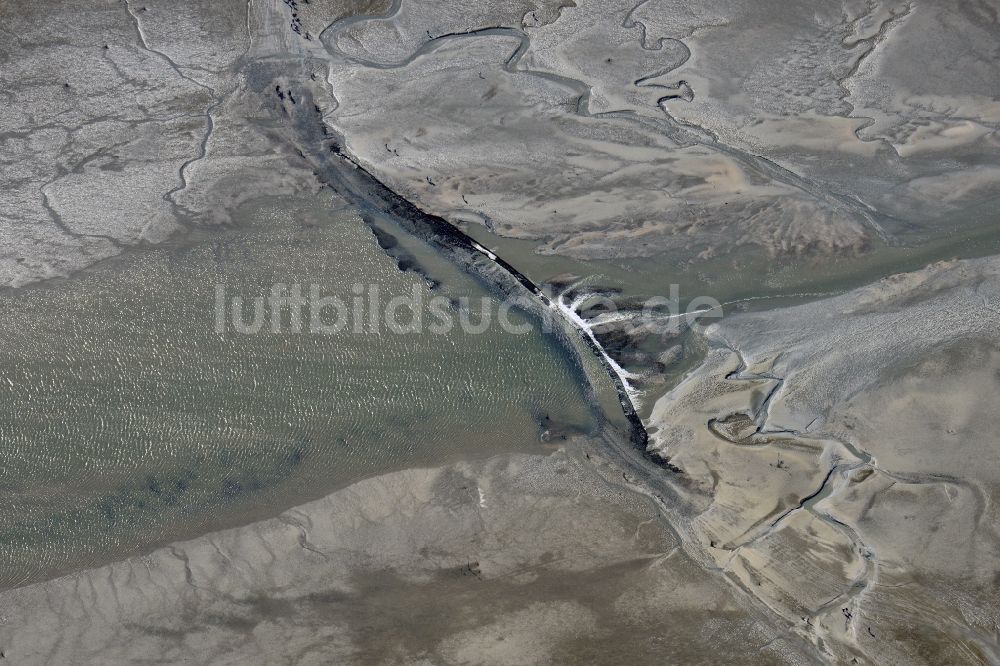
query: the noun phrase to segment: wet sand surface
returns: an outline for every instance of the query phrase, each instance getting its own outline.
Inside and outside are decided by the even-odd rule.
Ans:
[[[214,663],[380,663],[495,664],[556,662],[705,663],[811,663],[802,643],[770,624],[764,612],[746,608],[728,585],[692,562],[660,519],[654,502],[619,485],[617,468],[600,458],[592,444],[578,439],[574,453],[501,456],[485,462],[399,472],[359,482],[320,501],[295,508],[271,520],[210,535],[101,568],[8,593],[0,601],[0,647],[15,663],[92,663],[154,661]]]
[[[1000,368],[997,259],[942,262],[917,272],[893,276],[836,298],[785,309],[731,316],[704,329],[710,348],[702,365],[656,403],[650,421],[656,428],[651,445],[683,472],[684,500],[678,503],[690,544],[699,544],[705,557],[793,625],[797,633],[814,641],[825,658],[836,661],[994,663],[998,656],[995,630],[998,614],[995,573],[1000,549],[995,508],[997,481],[993,460],[997,445],[995,400]]]

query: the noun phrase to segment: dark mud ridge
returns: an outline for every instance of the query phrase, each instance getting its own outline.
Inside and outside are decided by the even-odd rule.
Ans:
[[[311,92],[306,85],[299,92],[300,103],[287,106],[284,99],[277,100],[281,106],[283,118],[290,121],[300,153],[312,164],[317,178],[360,210],[362,217],[372,229],[379,243],[401,267],[426,275],[415,263],[395,254],[395,240],[383,230],[378,230],[372,219],[386,218],[408,232],[432,244],[447,257],[484,282],[493,290],[505,295],[514,295],[520,287],[533,294],[540,308],[550,309],[551,303],[541,288],[507,261],[493,253],[486,254],[475,241],[442,217],[427,213],[392,190],[343,150],[344,139],[323,122],[321,109],[315,102]],[[598,344],[564,320],[587,345],[602,364],[615,386],[622,409],[630,425],[629,440],[649,460],[656,462],[646,454],[648,434],[622,381],[606,361]],[[275,89],[269,82],[262,92]],[[541,315],[541,309],[531,314]]]

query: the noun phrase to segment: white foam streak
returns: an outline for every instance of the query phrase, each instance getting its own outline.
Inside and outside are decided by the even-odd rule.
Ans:
[[[578,314],[577,307],[586,300],[587,295],[579,297],[568,305],[565,300],[564,295],[574,287],[570,287],[561,293],[552,303],[552,307],[556,308],[567,320],[584,333],[592,342],[599,351],[607,364],[618,377],[625,389],[634,401],[637,397],[638,393],[629,380],[638,380],[642,377],[627,370],[617,363],[605,350],[596,337],[592,329],[595,324],[590,323]],[[609,323],[604,321],[598,323]]]

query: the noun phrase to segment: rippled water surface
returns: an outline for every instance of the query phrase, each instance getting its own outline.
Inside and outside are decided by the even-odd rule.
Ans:
[[[266,294],[274,282],[324,285],[324,291],[350,297],[352,283],[376,283],[385,297],[426,288],[421,276],[399,271],[351,209],[332,211],[328,198],[272,201],[246,210],[244,227],[181,246],[141,251],[76,278],[2,296],[0,389],[0,586],[8,586],[125,555],[171,540],[277,513],[282,508],[322,495],[353,480],[387,470],[539,446],[539,422],[591,429],[593,420],[574,370],[555,344],[536,331],[518,337],[494,327],[477,336],[456,329],[446,335],[343,332],[331,335],[215,332],[215,285],[248,298]],[[452,297],[485,295],[479,284],[440,261],[427,269],[443,283],[437,291]],[[421,262],[435,260],[426,247]]]

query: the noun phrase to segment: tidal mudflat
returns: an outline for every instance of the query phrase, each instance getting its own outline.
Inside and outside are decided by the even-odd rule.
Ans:
[[[806,646],[769,622],[766,610],[745,607],[731,587],[690,560],[648,496],[621,488],[618,465],[600,458],[597,449],[578,439],[569,449],[548,456],[502,455],[489,461],[402,471],[362,481],[327,497],[250,526],[222,532],[5,595],[0,636],[7,658],[23,662],[133,662],[154,659],[182,663],[477,663],[702,662],[709,651],[715,659],[752,663],[810,663]]]
[[[32,3],[0,1],[0,91],[8,106],[0,121],[0,282],[4,287],[0,397],[0,656],[18,663],[797,663],[999,663],[996,399],[1000,351],[997,212],[1000,189],[998,10],[993,0],[780,2],[533,0],[256,0]],[[403,333],[371,320],[369,298],[415,295],[452,317],[473,319],[516,300],[507,316],[528,329]],[[285,294],[339,296],[352,323],[335,330],[298,319]]]

